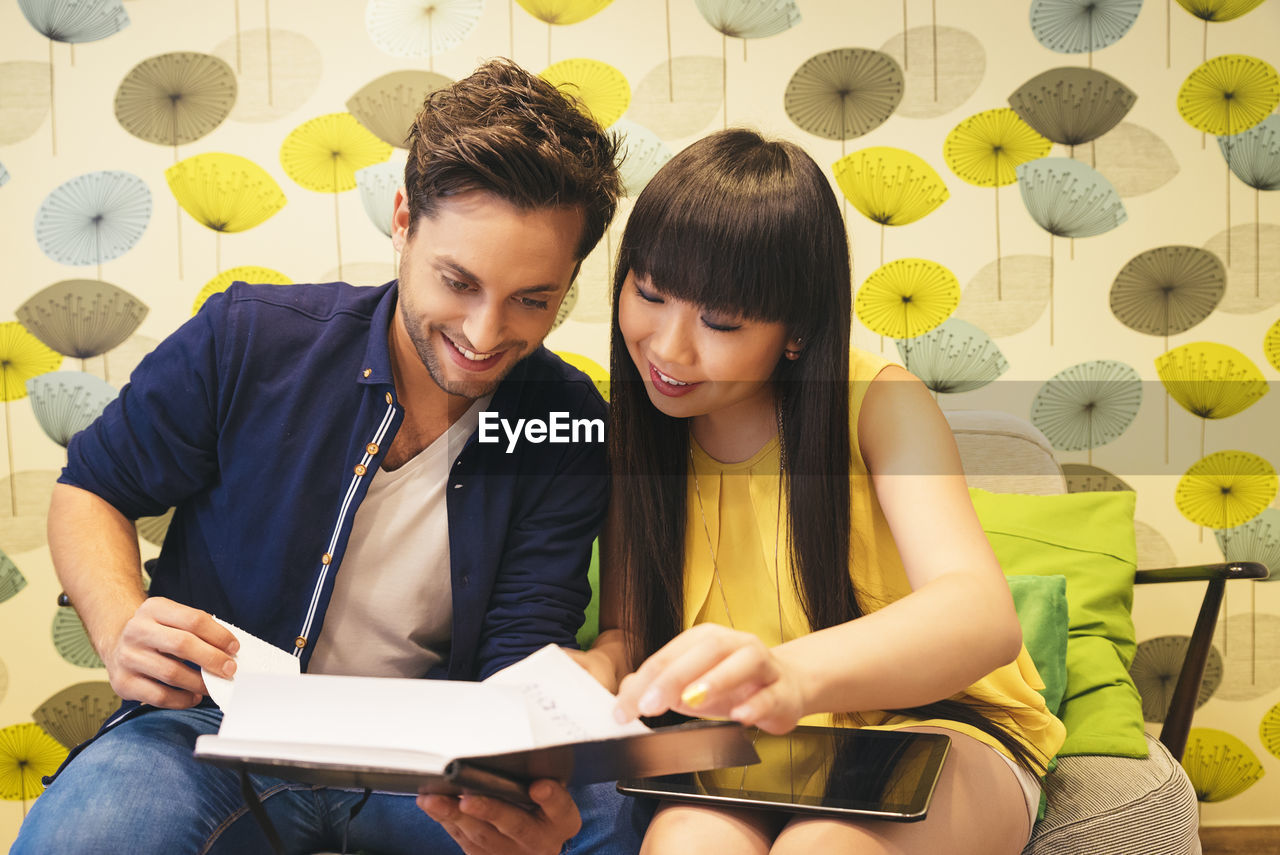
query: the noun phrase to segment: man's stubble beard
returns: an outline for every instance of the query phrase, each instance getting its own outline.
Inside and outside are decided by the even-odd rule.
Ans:
[[[448,394],[473,400],[493,394],[518,361],[511,360],[499,377],[483,381],[450,381],[446,375],[440,354],[433,342],[433,335],[445,336],[444,327],[434,324],[428,324],[425,330],[410,315],[402,289],[397,306],[404,327],[419,359],[437,386]],[[505,344],[502,350],[516,350],[521,352],[525,349],[523,341]],[[504,354],[503,359],[512,359]]]

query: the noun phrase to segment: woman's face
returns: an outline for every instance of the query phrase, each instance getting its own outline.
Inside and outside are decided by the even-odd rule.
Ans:
[[[769,383],[788,343],[784,323],[756,321],[715,313],[694,304],[672,298],[655,289],[649,280],[628,273],[619,296],[619,326],[629,354],[645,384],[650,400],[665,415],[682,418],[737,412],[745,417],[760,407],[773,409],[773,391]]]

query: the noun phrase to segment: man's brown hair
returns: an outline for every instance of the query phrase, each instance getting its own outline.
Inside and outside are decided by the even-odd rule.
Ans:
[[[618,142],[580,108],[578,100],[505,58],[487,61],[470,76],[446,88],[429,93],[408,136],[409,156],[405,172],[405,186],[411,218],[409,233],[413,233],[421,216],[433,214],[437,199],[472,190],[486,190],[520,208],[580,207],[585,217],[576,257],[582,260],[598,243],[614,214],[621,187],[616,161]]]

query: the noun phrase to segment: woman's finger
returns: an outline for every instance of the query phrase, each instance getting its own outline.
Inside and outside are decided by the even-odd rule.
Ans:
[[[731,652],[732,648],[719,636],[709,636],[697,643],[683,634],[648,660],[635,672],[624,679],[619,687],[617,709],[622,715],[621,720],[629,720],[639,715],[651,716],[658,715],[674,707],[684,687],[695,678]]]
[[[712,625],[703,625],[683,633],[648,660],[633,674],[624,679],[619,691],[617,709],[628,720],[638,715],[654,716],[676,708],[689,687],[714,666],[743,647],[763,647],[755,636]]]
[[[766,732],[777,735],[789,732],[797,725],[802,713],[802,705],[794,687],[784,680],[776,680],[772,683],[763,687],[728,712],[729,717],[746,725],[757,726]]]
[[[686,684],[681,691],[677,711],[689,715],[725,716],[734,708],[766,686],[778,680],[779,666],[768,650],[761,645],[745,645],[738,648]]]

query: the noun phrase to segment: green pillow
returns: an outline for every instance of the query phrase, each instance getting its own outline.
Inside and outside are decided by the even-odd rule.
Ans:
[[[1023,641],[1046,687],[1040,691],[1050,712],[1058,713],[1066,687],[1066,661],[1068,630],[1068,608],[1066,594],[1066,578],[1061,575],[1046,576],[1017,576],[1007,577],[1023,636]]]
[[[590,647],[598,634],[599,612],[599,556],[598,551],[599,543],[598,539],[593,541],[591,560],[589,571],[589,581],[592,593],[590,600],[585,610],[585,621],[575,637],[581,649],[586,650]]]
[[[1060,755],[1100,754],[1133,757],[1147,757],[1140,697],[1127,669],[1137,648],[1131,614],[1136,556],[1133,491],[1089,492],[1056,495],[996,494],[971,487],[970,494],[982,525],[1007,576],[1065,575],[1068,606],[1067,679],[1060,715],[1068,732]]]

